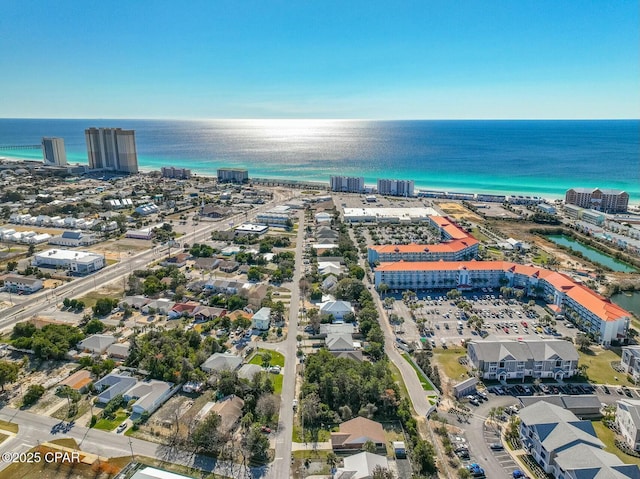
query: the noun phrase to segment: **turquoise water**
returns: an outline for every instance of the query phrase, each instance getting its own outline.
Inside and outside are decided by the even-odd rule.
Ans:
[[[611,300],[623,308],[634,313],[636,316],[640,317],[640,292],[636,291],[637,292],[625,293],[620,293],[612,296]]]
[[[634,203],[640,201],[640,182],[638,165],[640,161],[640,122],[636,120],[620,121],[354,121],[328,120],[219,120],[197,121],[143,120],[30,120],[0,119],[0,146],[39,144],[42,136],[59,136],[64,138],[69,162],[87,163],[84,129],[93,126],[121,127],[135,129],[139,163],[142,170],[158,169],[163,166],[189,167],[198,174],[214,175],[218,167],[243,167],[249,169],[249,176],[327,182],[332,174],[364,176],[366,184],[374,186],[378,178],[414,179],[417,188],[464,192],[517,193],[555,198],[563,197],[566,190],[573,187],[616,188],[626,190]],[[39,150],[0,150],[0,156],[41,159]]]
[[[572,238],[564,235],[549,235],[545,237],[554,243],[568,247],[575,251],[579,251],[586,258],[592,261],[605,266],[615,271],[622,272],[635,272],[638,270],[627,264],[588,246],[587,246]]]

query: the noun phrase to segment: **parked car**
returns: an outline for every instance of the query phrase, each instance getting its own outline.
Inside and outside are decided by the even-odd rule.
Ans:
[[[504,448],[504,446],[500,443],[494,443],[490,444],[490,449],[495,450],[503,450]]]

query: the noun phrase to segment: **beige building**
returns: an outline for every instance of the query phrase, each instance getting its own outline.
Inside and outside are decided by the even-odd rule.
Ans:
[[[133,174],[138,172],[138,164],[134,130],[124,130],[120,128],[89,128],[85,130],[85,136],[87,147],[89,166],[90,169],[102,169]]]
[[[629,197],[628,193],[621,190],[592,188],[573,188],[566,191],[565,203],[588,209],[593,209],[607,213],[626,212],[628,207]]]

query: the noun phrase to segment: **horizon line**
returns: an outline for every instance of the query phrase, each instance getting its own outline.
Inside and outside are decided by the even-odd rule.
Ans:
[[[201,117],[196,118],[180,117],[66,117],[56,117],[45,116],[41,117],[0,117],[0,120],[90,120],[94,121],[111,120],[148,121],[301,121],[327,121],[359,122],[366,121],[372,122],[409,121],[639,121],[640,117],[606,118],[512,118],[307,118],[303,117],[277,118],[219,118],[215,117],[211,118]]]

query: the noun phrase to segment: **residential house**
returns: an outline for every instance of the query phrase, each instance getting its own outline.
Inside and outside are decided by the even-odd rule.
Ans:
[[[331,432],[331,441],[333,449],[362,449],[363,445],[368,441],[372,442],[379,448],[384,448],[386,442],[383,428],[380,423],[363,417],[357,417],[340,424],[338,432]]]
[[[230,353],[215,353],[201,364],[200,368],[207,373],[211,373],[215,371],[232,371],[237,369],[242,363],[242,358]]]
[[[221,426],[222,431],[228,432],[232,431],[239,422],[243,415],[242,408],[243,410],[244,402],[240,397],[234,395],[230,395],[216,402],[213,406],[211,410],[212,413],[217,414],[221,417]]]
[[[604,444],[597,436],[591,422],[580,420],[571,412],[543,401],[541,401],[520,410],[520,436],[524,447],[547,473],[558,479],[571,479],[608,477],[623,478],[640,478],[640,470],[636,465],[629,466],[624,464],[614,455],[603,451]]]
[[[362,350],[342,351],[331,350],[329,351],[334,357],[348,359],[360,362],[364,361],[364,356]]]
[[[109,346],[106,351],[107,355],[110,357],[118,359],[125,359],[129,356],[130,346],[130,342],[125,342],[123,343],[114,343]]]
[[[141,307],[141,311],[145,314],[158,314],[167,315],[176,303],[165,298],[161,298],[156,300],[152,300],[148,303]]]
[[[196,308],[200,307],[200,303],[192,301],[188,301],[183,303],[175,303],[168,313],[169,319],[176,319],[187,316],[192,316]]]
[[[204,217],[212,218],[216,219],[225,217],[231,214],[231,208],[222,207],[214,204],[206,204],[201,209],[200,215]]]
[[[159,264],[165,267],[174,266],[179,268],[185,266],[190,256],[188,253],[179,253],[166,259]]]
[[[243,364],[238,371],[238,377],[249,380],[249,381],[253,380],[254,376],[259,373],[263,371],[262,367],[256,364]]]
[[[11,274],[8,274],[1,278],[4,283],[4,289],[9,292],[23,294],[31,294],[43,288],[43,280],[34,277]]]
[[[616,423],[620,429],[620,433],[629,447],[636,451],[640,451],[640,400],[621,399],[617,401],[616,419]]]
[[[335,320],[343,320],[345,316],[350,313],[353,314],[354,310],[350,302],[338,300],[339,301],[329,301],[320,303],[320,314],[325,314],[332,315]]]
[[[144,296],[138,296],[126,296],[117,304],[121,308],[126,305],[134,309],[140,310],[144,306],[152,300]]]
[[[97,402],[104,404],[108,403],[112,399],[119,395],[123,395],[131,388],[136,385],[137,381],[136,379],[123,373],[111,373],[94,383],[95,390],[99,393],[96,399]]]
[[[213,270],[217,268],[222,261],[218,258],[210,257],[208,258],[204,257],[200,257],[195,260],[194,265],[195,268],[205,270]]]
[[[328,275],[326,274],[335,275],[339,275],[343,273],[343,268],[338,264],[331,262],[318,261],[318,271],[320,275]]]
[[[223,308],[212,307],[208,306],[199,306],[193,310],[193,315],[196,322],[204,322],[212,320],[216,318],[224,316],[227,314],[227,310]]]
[[[320,324],[318,338],[325,338],[329,335],[347,335],[351,336],[355,333],[356,329],[354,323],[344,323],[332,324]]]
[[[134,414],[152,413],[169,398],[172,392],[173,384],[162,381],[154,380],[148,380],[144,381],[139,381],[132,387],[126,391],[123,395],[124,400],[128,402],[135,399],[136,401],[132,406],[132,410]]]
[[[626,346],[622,348],[621,363],[622,367],[627,374],[631,376],[636,383],[640,380],[640,346]]]
[[[372,479],[375,468],[389,469],[388,461],[386,457],[368,452],[363,452],[350,456],[344,457],[344,467],[338,468],[334,476],[334,479]]]
[[[271,308],[263,307],[255,313],[252,318],[252,328],[264,331],[268,330],[270,326],[271,312]]]
[[[338,284],[338,280],[335,275],[331,274],[330,274],[322,281],[321,286],[324,291],[333,291],[337,285]]]
[[[84,369],[76,372],[58,384],[58,387],[62,387],[66,386],[72,389],[81,393],[86,392],[88,386],[92,381],[90,372]]]
[[[228,273],[232,273],[234,272],[239,268],[240,264],[236,261],[231,260],[227,260],[220,263],[219,268],[222,272]]]
[[[116,342],[116,338],[110,334],[95,334],[88,337],[78,343],[78,347],[79,351],[83,351],[90,352],[96,355],[101,355],[105,353],[108,347],[112,344]]]
[[[331,333],[333,334],[328,334],[325,340],[325,345],[329,351],[352,351],[356,349],[352,338],[350,334],[335,334]]]
[[[552,378],[556,380],[568,379],[577,373],[578,363],[578,354],[572,343],[564,340],[537,340],[482,340],[468,342],[467,353],[473,368],[478,370],[483,378],[503,381],[509,379],[522,379],[526,377],[541,378]]]

